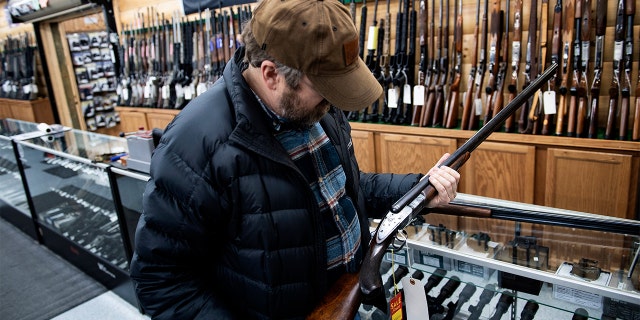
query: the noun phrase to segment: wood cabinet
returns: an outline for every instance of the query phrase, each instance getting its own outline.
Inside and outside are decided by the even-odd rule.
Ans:
[[[30,122],[51,124],[55,122],[52,109],[49,100],[44,98],[35,100],[21,100],[0,98],[0,118],[11,118]]]
[[[636,142],[514,134],[495,132],[476,149],[461,170],[460,192],[495,198],[631,219],[638,219],[637,207],[640,164],[640,143]],[[473,135],[476,131],[417,127],[351,122],[352,133],[356,155],[363,171],[404,173],[411,172],[425,172],[434,165],[443,153],[454,151]]]
[[[178,114],[180,110],[170,109],[145,108],[131,107],[116,107],[116,111],[118,111],[121,119],[121,129],[125,132],[131,132],[139,130],[140,127],[149,130],[155,128],[164,129],[174,117]]]

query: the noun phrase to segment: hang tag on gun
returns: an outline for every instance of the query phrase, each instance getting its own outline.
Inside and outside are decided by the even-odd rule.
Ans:
[[[430,317],[427,304],[425,302],[427,299],[424,286],[418,279],[404,277],[401,281],[403,287],[406,310],[406,320],[430,319]]]

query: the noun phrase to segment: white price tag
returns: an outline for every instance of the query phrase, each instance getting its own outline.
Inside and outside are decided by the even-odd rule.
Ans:
[[[195,89],[193,83],[185,89],[185,91],[184,96],[186,100],[191,100],[193,96],[194,92],[195,94]]]
[[[24,85],[22,88],[22,89],[25,94],[29,94],[31,91],[31,86],[29,83],[28,85]]]
[[[475,115],[476,115],[480,116],[482,113],[482,100],[478,98],[479,99],[474,99],[474,103]]]
[[[203,93],[207,90],[207,87],[205,83],[201,82],[197,85],[196,94],[197,96],[201,95]]]
[[[129,99],[129,89],[125,87],[122,91],[122,95],[125,101]]]
[[[398,100],[399,92],[399,88],[395,87],[394,88],[390,88],[388,91],[388,107],[391,108],[397,108],[398,106]]]
[[[428,300],[427,299],[424,286],[420,280],[404,277],[401,281],[404,293],[404,297],[406,309],[407,320],[425,319],[429,319],[429,312],[427,303],[424,302]]]
[[[176,84],[175,89],[177,98],[183,98],[185,94],[184,91],[184,89],[181,84]]]
[[[162,99],[168,99],[170,96],[170,89],[169,85],[164,85],[162,88],[161,92]]]
[[[422,85],[415,85],[414,88],[413,93],[413,97],[414,105],[419,106],[424,106],[425,92],[425,87]]]
[[[543,93],[543,101],[544,113],[547,114],[555,114],[557,113],[556,100],[556,92],[554,91],[548,90]]]
[[[150,97],[151,92],[151,88],[150,84],[146,84],[148,85],[145,85],[143,92],[143,97],[146,99]]]
[[[614,44],[614,51],[613,58],[614,62],[616,60],[621,61],[622,59],[623,51],[624,45],[623,47],[624,42],[622,41],[615,41]]]
[[[403,87],[403,103],[406,104],[412,104],[412,90],[410,85],[409,84],[405,84]]]

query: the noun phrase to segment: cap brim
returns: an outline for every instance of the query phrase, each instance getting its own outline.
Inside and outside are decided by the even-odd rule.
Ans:
[[[383,88],[361,58],[358,58],[355,67],[347,73],[340,75],[313,75],[307,74],[307,76],[313,84],[315,89],[328,101],[333,105],[345,111],[359,111],[371,105],[383,95]]]

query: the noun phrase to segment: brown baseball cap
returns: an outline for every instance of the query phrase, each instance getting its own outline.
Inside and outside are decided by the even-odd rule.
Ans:
[[[346,7],[337,0],[263,0],[253,12],[252,23],[252,30],[260,47],[280,63],[303,72],[309,79],[320,94],[332,104],[346,111],[354,111],[364,109],[382,96],[382,88],[359,55],[358,32]]]

